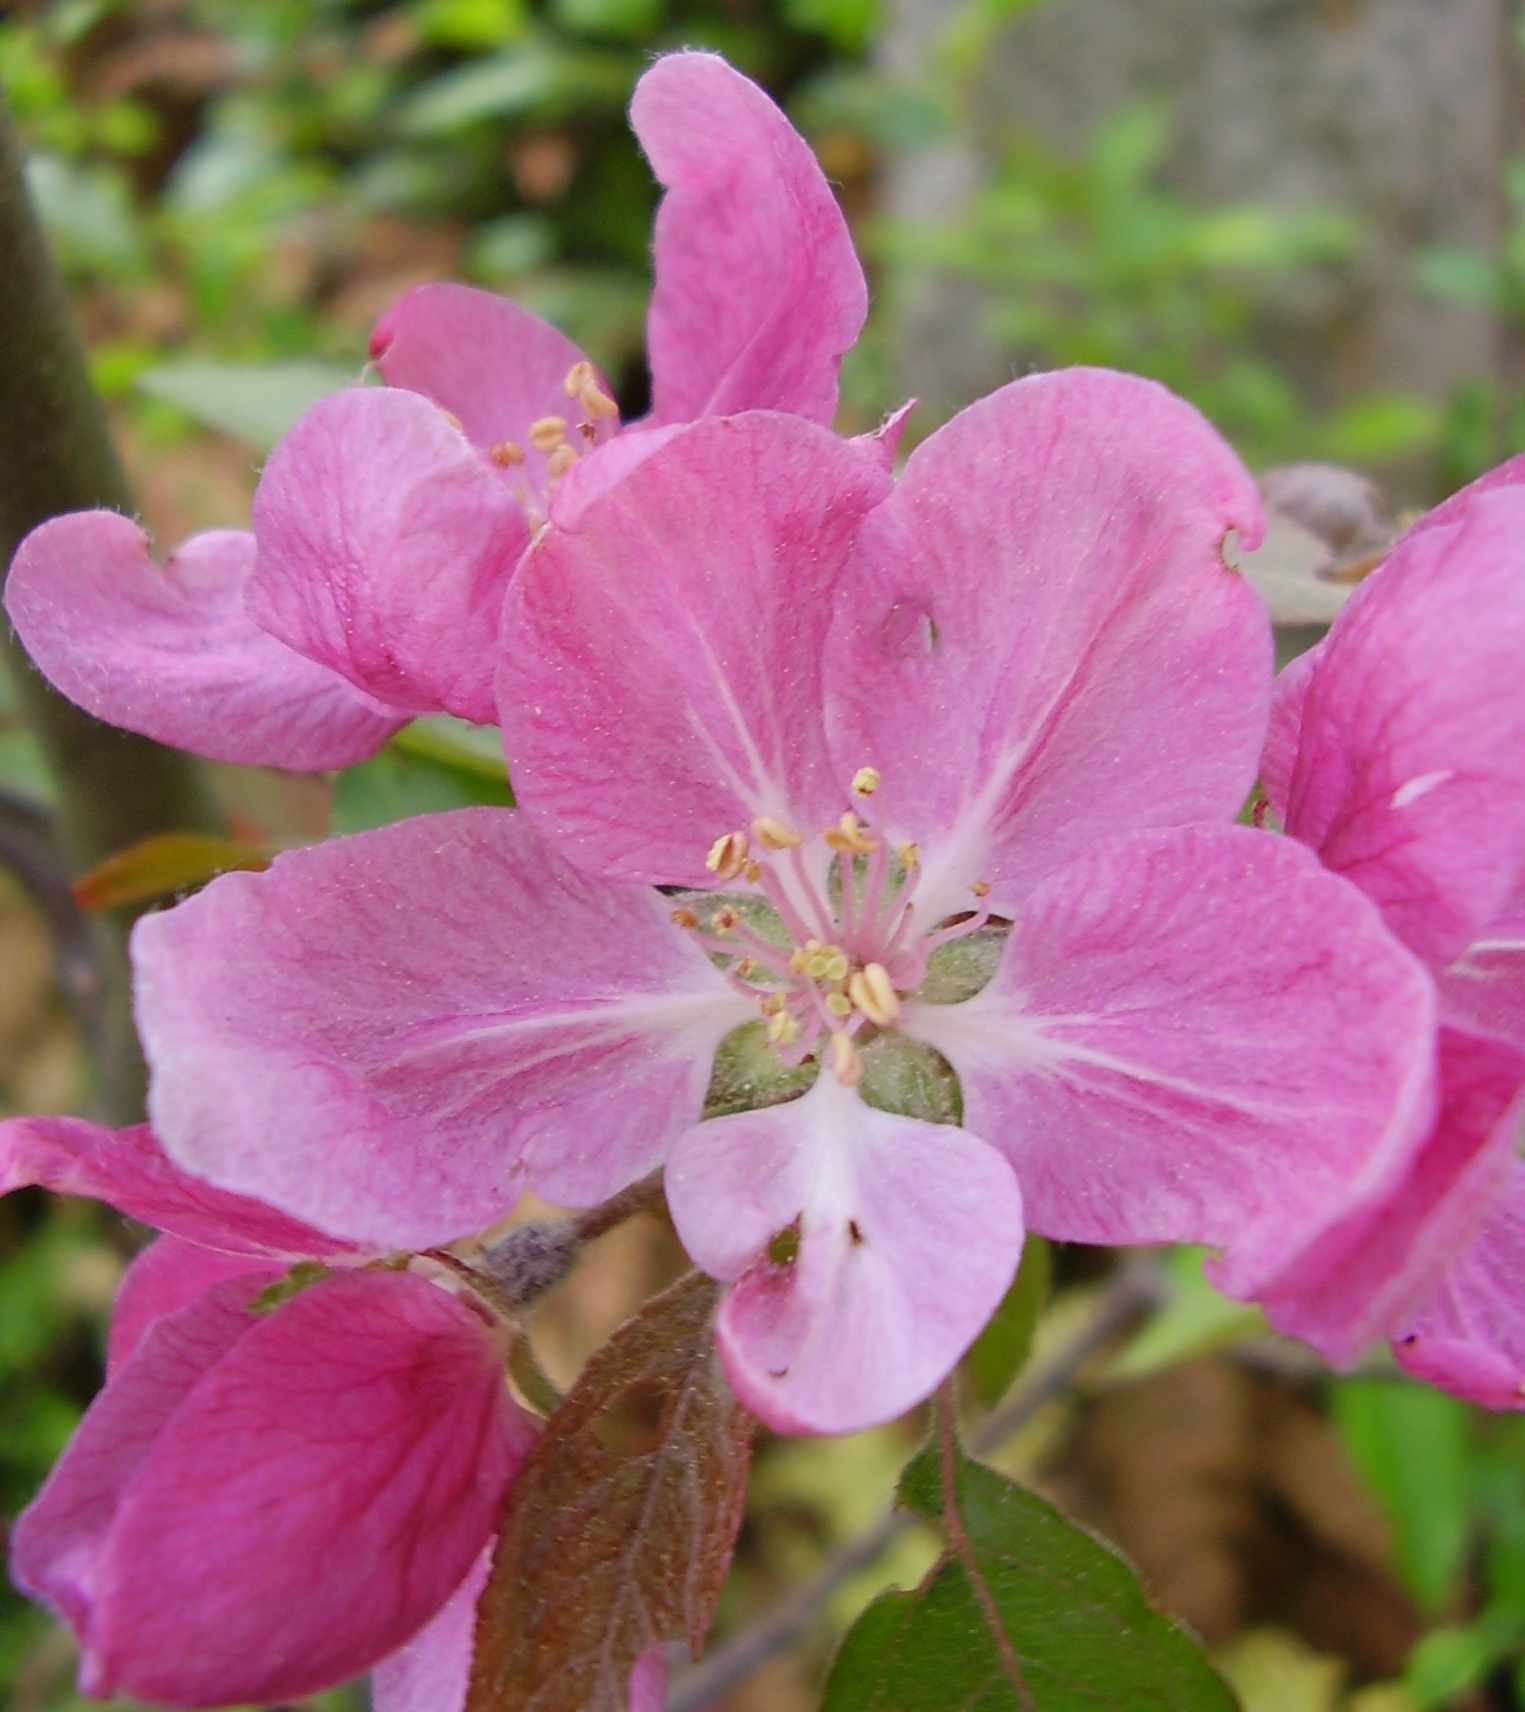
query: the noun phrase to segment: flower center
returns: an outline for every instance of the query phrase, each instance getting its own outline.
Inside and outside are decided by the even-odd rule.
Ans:
[[[845,1085],[856,1085],[863,1075],[862,1047],[876,1032],[894,1026],[903,997],[917,992],[926,973],[928,956],[941,945],[977,932],[989,922],[988,884],[974,883],[974,909],[925,933],[916,920],[914,895],[921,869],[919,850],[910,842],[893,847],[865,818],[863,807],[881,783],[878,771],[865,766],[853,777],[852,794],[859,805],[817,835],[828,853],[823,861],[797,829],[773,817],[756,818],[748,831],[729,832],[714,841],[705,864],[720,882],[739,881],[752,890],[732,902],[722,896],[703,916],[687,905],[674,909],[672,919],[712,954],[725,958],[724,971],[735,987],[755,1000],[767,1022],[767,1037],[781,1060],[791,1067],[818,1053]]]
[[[544,460],[539,489],[549,496],[582,455],[600,443],[601,429],[618,421],[618,405],[600,388],[592,364],[583,359],[573,365],[564,380],[563,390],[582,416],[573,426],[560,414],[539,418],[529,425],[526,435],[528,448],[508,439],[489,447],[488,458],[503,471],[521,471],[513,491],[533,530],[538,530],[546,521],[535,487],[523,477],[532,455]]]

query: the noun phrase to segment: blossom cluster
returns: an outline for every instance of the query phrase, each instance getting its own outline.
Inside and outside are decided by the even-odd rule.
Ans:
[[[525,1193],[590,1206],[660,1168],[676,1230],[694,1263],[726,1285],[714,1335],[737,1396],[777,1431],[842,1434],[902,1414],[944,1380],[1010,1287],[1027,1230],[1068,1242],[1210,1245],[1215,1282],[1342,1364],[1385,1337],[1410,1372],[1497,1408],[1525,1406],[1525,1170],[1516,1153],[1525,1066],[1525,526],[1525,459],[1484,479],[1414,525],[1319,647],[1273,681],[1268,616],[1234,563],[1263,529],[1255,483],[1199,414],[1152,382],[1084,369],[1020,379],[961,412],[893,471],[903,413],[873,437],[834,434],[838,364],[864,321],[867,290],[834,198],[804,143],[760,90],[710,55],[674,54],[641,79],[631,118],[666,193],[655,227],[651,415],[625,426],[598,369],[554,329],[490,294],[442,284],[410,292],[372,336],[378,378],[319,403],[270,456],[247,533],[199,535],[160,568],[130,520],[100,511],[52,520],[23,544],[7,585],[10,618],[52,682],[99,717],[212,758],[310,771],[359,761],[420,713],[500,725],[518,806],[435,815],[285,854],[140,922],[133,939],[138,1023],[152,1074],[148,1127],[115,1134],[60,1118],[0,1124],[0,1180],[99,1196],[166,1232],[131,1267],[115,1311],[108,1385],[14,1538],[13,1573],[76,1628],[89,1693],[133,1692],[179,1706],[288,1698],[375,1666],[384,1712],[461,1705],[493,1517],[537,1428],[502,1383],[503,1332],[425,1253],[495,1226]],[[718,1065],[748,1091],[742,1109],[708,1110]],[[1235,824],[1259,777],[1278,826]],[[661,1703],[657,1655],[632,1680],[632,1706]]]

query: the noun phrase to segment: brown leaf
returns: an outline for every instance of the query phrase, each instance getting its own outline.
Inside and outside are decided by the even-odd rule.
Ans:
[[[715,1355],[711,1325],[718,1285],[693,1272],[650,1302],[595,1354],[534,1448],[513,1485],[490,1578],[480,1601],[467,1712],[627,1712],[629,1673],[639,1657],[653,1645],[683,1639],[697,1656],[724,1582],[744,1507],[752,1422],[725,1384]]]
[[[86,911],[99,911],[148,901],[197,887],[227,871],[260,871],[270,866],[270,853],[262,848],[198,834],[166,834],[149,837],[115,854],[76,881],[71,889],[78,906]]]

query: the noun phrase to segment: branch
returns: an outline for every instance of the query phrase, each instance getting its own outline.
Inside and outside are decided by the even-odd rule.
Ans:
[[[131,513],[132,496],[88,372],[61,279],[54,268],[27,193],[20,151],[0,103],[0,347],[6,354],[0,369],[0,564],[8,565],[20,541],[37,523],[64,512],[104,506]],[[30,665],[6,625],[0,623],[0,656],[13,680],[24,719],[43,748],[58,789],[60,833],[69,863],[78,871],[157,831],[215,829],[218,819],[198,768],[187,757],[103,725],[56,694]],[[103,1115],[124,1123],[141,1115],[143,1073],[131,1022],[125,935],[131,919],[122,915],[97,931],[108,1018],[96,1067]]]
[[[830,1598],[840,1586],[873,1564],[899,1536],[917,1524],[915,1516],[896,1509],[837,1554],[818,1574],[678,1680],[669,1699],[667,1712],[710,1712],[730,1689],[819,1623],[827,1613]],[[1068,1388],[1085,1363],[1158,1302],[1162,1290],[1153,1256],[1142,1254],[1127,1258],[1112,1277],[1092,1314],[1073,1339],[1019,1387],[1005,1407],[988,1416],[969,1441],[976,1454],[987,1454],[1022,1427],[1036,1412]]]

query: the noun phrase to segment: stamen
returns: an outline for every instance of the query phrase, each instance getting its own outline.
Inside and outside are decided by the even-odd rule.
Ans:
[[[784,1009],[774,1014],[769,1023],[767,1031],[768,1038],[774,1045],[789,1046],[797,1039],[800,1027],[799,1022],[792,1012]]]
[[[991,889],[990,883],[982,880],[978,880],[970,884],[970,892],[978,899],[983,899],[989,896]]]
[[[751,828],[752,836],[765,848],[772,851],[782,851],[800,846],[803,842],[802,835],[784,822],[771,816],[762,816],[753,820]]]
[[[908,871],[915,869],[919,866],[920,858],[919,846],[915,842],[906,841],[898,845],[896,851],[897,858],[903,867]]]
[[[568,371],[563,384],[564,393],[569,399],[576,398],[584,387],[595,383],[595,374],[592,363],[584,358],[573,364]]]
[[[851,790],[856,797],[867,799],[878,789],[881,782],[881,775],[877,769],[871,766],[864,766],[856,772],[851,782]]]
[[[852,1014],[853,1008],[852,1001],[844,994],[840,992],[833,992],[826,995],[824,1003],[827,1009],[833,1016],[844,1020]]]
[[[587,418],[593,422],[612,420],[619,415],[618,404],[591,380],[579,389],[576,396]]]
[[[500,468],[506,468],[522,465],[525,461],[526,455],[523,449],[515,441],[504,441],[494,444],[489,450],[489,459]]]
[[[894,1022],[900,1011],[900,1000],[887,971],[879,962],[871,962],[853,974],[848,983],[848,994],[853,1005],[872,1023],[880,1027],[888,1027]]]
[[[741,831],[724,835],[715,841],[706,857],[706,867],[722,881],[729,880],[741,872],[747,861],[748,853],[747,835]]]
[[[670,919],[674,925],[682,929],[690,930],[697,929],[699,925],[699,918],[693,910],[685,907],[673,908],[670,914]]]
[[[844,1030],[832,1034],[830,1052],[832,1069],[843,1086],[854,1087],[861,1081],[864,1072],[863,1055],[850,1036]]]
[[[740,923],[740,917],[737,911],[729,906],[723,906],[712,915],[711,926],[715,932],[722,934],[734,931]]]
[[[567,423],[564,418],[557,416],[546,416],[531,423],[527,432],[527,439],[533,449],[547,455],[563,444],[566,436]]]
[[[872,853],[877,842],[865,833],[856,814],[848,810],[840,818],[837,827],[829,829],[823,834],[825,841],[829,847],[841,854],[866,855]]]
[[[549,453],[546,464],[547,474],[551,482],[559,481],[577,461],[578,454],[572,445],[563,443]]]

